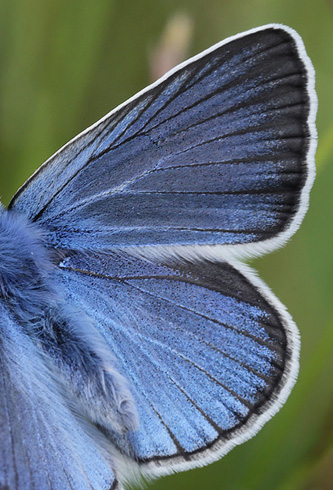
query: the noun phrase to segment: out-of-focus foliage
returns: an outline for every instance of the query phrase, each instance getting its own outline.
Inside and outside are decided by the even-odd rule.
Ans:
[[[0,0],[0,191],[2,202],[7,203],[19,185],[51,154],[72,137],[147,84],[170,63],[178,63],[182,57],[194,54],[230,35],[265,23],[278,22],[293,26],[301,35],[316,69],[319,104],[318,122],[319,142],[317,157],[317,177],[311,196],[310,209],[299,232],[283,250],[257,260],[253,264],[292,314],[301,331],[302,343],[301,367],[298,381],[286,405],[254,439],[235,449],[222,460],[208,467],[160,479],[151,485],[151,489],[214,490],[327,490],[332,488],[333,474],[333,411],[332,402],[333,382],[333,300],[332,296],[333,254],[333,5],[331,0],[120,0]]]

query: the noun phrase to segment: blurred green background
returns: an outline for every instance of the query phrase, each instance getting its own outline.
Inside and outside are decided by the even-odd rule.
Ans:
[[[325,0],[139,0],[71,0],[0,0],[0,194],[3,203],[7,204],[12,194],[42,162],[68,140],[147,84],[167,66],[175,64],[232,34],[270,22],[279,22],[292,26],[301,34],[316,70],[319,102],[318,125],[317,177],[311,196],[310,209],[299,232],[284,249],[252,262],[254,266],[290,311],[300,329],[302,338],[301,368],[298,381],[286,405],[254,439],[235,449],[220,461],[207,467],[163,478],[151,484],[150,488],[157,490],[177,489],[188,490],[216,489],[233,490],[324,490],[333,488],[333,307],[332,289],[333,193],[333,2]]]

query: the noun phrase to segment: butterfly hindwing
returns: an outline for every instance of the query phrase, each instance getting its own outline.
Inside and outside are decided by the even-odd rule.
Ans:
[[[298,224],[306,209],[307,194],[313,178],[312,157],[315,135],[313,124],[315,101],[312,69],[299,36],[289,28],[273,25],[257,29],[223,42],[180,66],[111,113],[67,145],[53,157],[25,184],[12,201],[11,207],[28,212],[30,217],[51,231],[54,246],[69,249],[99,249],[122,246],[156,245],[241,244],[268,241],[278,235],[292,233],[294,220]]]
[[[144,466],[180,469],[195,465],[196,460],[207,461],[216,459],[253,434],[280,406],[291,389],[297,370],[298,342],[294,324],[273,296],[250,275],[250,279],[231,264],[208,262],[193,264],[182,262],[172,264],[156,263],[120,251],[101,255],[71,255],[64,260],[60,277],[67,290],[69,300],[92,315],[119,363],[119,369],[130,378],[132,393],[138,408],[140,424],[138,430],[126,436],[135,458]]]

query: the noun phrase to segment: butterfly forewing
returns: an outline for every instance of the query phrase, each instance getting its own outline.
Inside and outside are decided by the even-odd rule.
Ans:
[[[310,69],[305,54],[300,52],[299,40],[287,30],[276,26],[254,32],[219,45],[182,66],[116,110],[68,145],[47,162],[13,200],[12,206],[18,210],[28,209],[30,217],[53,232],[54,245],[61,248],[100,249],[118,246],[222,244],[244,244],[269,240],[289,229],[301,205],[302,188],[309,177],[307,154],[311,141],[312,104],[309,92],[308,73]],[[52,179],[52,192],[47,184]]]

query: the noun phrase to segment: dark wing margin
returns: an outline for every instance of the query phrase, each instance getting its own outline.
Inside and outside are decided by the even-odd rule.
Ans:
[[[93,317],[119,363],[117,368],[128,377],[139,415],[140,425],[137,431],[127,434],[118,447],[125,455],[136,459],[143,473],[156,475],[207,464],[220,458],[235,446],[250,438],[276,413],[286,400],[296,379],[298,368],[299,344],[297,328],[283,306],[262,282],[244,265],[237,262],[231,264],[205,261],[195,264],[186,261],[157,263],[119,251],[103,254],[72,254],[62,262],[58,277],[67,291],[68,299]]]
[[[296,231],[307,209],[309,193],[314,177],[314,156],[316,144],[315,118],[317,103],[314,87],[314,72],[300,36],[288,27],[272,24],[227,39],[180,65],[67,144],[44,164],[18,192],[9,206],[23,212],[52,232],[54,247],[69,249],[100,249],[114,247],[160,245],[166,247],[221,244],[233,246],[238,253],[257,254],[279,247]]]

